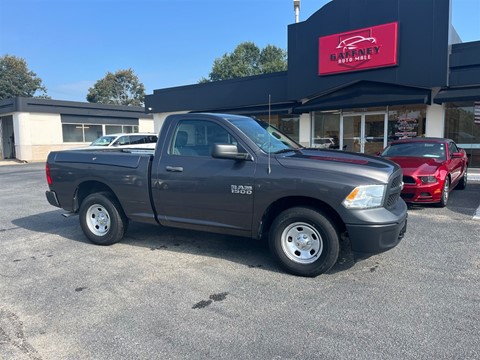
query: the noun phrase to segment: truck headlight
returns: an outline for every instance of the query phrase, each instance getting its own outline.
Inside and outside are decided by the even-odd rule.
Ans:
[[[382,206],[386,189],[386,185],[362,185],[364,186],[359,186],[352,190],[348,196],[343,200],[342,205],[348,209],[362,209],[373,208]]]

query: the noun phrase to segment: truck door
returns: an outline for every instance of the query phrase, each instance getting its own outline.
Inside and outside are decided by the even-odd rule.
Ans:
[[[250,236],[252,224],[254,179],[256,166],[255,161],[247,160],[238,161],[227,159],[218,159],[211,156],[212,145],[216,143],[227,144],[233,144],[243,149],[243,147],[231,133],[219,123],[212,120],[186,120],[178,121],[169,131],[167,138],[171,140],[165,144],[160,160],[154,167],[152,177],[152,191],[154,204],[158,215],[158,219],[162,224],[172,226],[194,228],[219,232],[224,232]]]

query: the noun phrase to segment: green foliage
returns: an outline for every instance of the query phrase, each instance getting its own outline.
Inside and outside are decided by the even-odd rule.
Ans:
[[[43,84],[41,79],[33,72],[29,70],[26,61],[22,58],[6,54],[0,58],[0,100],[15,97],[30,97],[49,98],[47,95],[47,90]],[[33,96],[38,92],[42,93],[37,96]]]
[[[143,83],[141,83],[131,68],[125,70],[119,70],[114,73],[108,72],[105,77],[97,81],[89,90],[86,98],[88,102],[95,103],[135,106],[144,106],[145,90]]]
[[[236,47],[232,53],[226,53],[220,58],[214,60],[213,66],[208,78],[204,78],[200,79],[199,83],[231,79],[243,77],[287,70],[287,58],[286,51],[279,48],[273,45],[268,45],[262,49],[252,42],[243,42]]]

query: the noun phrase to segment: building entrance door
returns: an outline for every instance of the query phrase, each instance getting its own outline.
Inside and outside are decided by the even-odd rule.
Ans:
[[[386,124],[388,120],[387,114],[383,111],[378,113],[359,113],[343,114],[341,117],[341,125],[340,129],[341,135],[340,147],[344,150],[369,154],[375,154],[381,151],[387,144]]]
[[[0,159],[6,159],[15,158],[15,148],[14,135],[13,120],[12,116],[7,116],[5,117],[0,117]]]

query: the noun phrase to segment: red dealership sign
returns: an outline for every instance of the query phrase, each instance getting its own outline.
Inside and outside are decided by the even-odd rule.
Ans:
[[[397,65],[398,27],[398,23],[394,22],[368,28],[360,29],[344,33],[326,36],[319,38],[319,57],[318,74],[323,75],[391,66]]]

